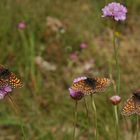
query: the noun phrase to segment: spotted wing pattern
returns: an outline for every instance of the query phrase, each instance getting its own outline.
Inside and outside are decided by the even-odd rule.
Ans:
[[[135,101],[136,111],[135,109],[136,114],[140,115],[140,90],[138,90],[133,93],[133,94]]]
[[[134,96],[131,96],[126,102],[124,106],[123,107],[121,114],[127,116],[129,116],[135,113],[136,113],[136,107],[135,100]]]
[[[8,83],[10,84],[12,88],[19,88],[23,86],[23,84],[19,78],[17,78],[17,76],[13,73],[11,72],[10,76],[9,77]]]
[[[23,85],[20,79],[18,78],[17,77],[13,72],[11,72],[6,68],[2,65],[0,65],[0,86],[2,86],[6,84],[8,84],[13,88],[22,87]]]
[[[96,87],[95,92],[103,92],[106,88],[107,87],[111,84],[111,80],[107,78],[95,78],[96,82]]]
[[[85,79],[77,81],[79,82],[74,82],[71,88],[75,90],[83,92],[85,95],[88,95],[96,92],[100,92],[104,91],[105,88],[111,84],[109,83],[111,83],[109,79],[105,78],[87,78]]]
[[[136,112],[135,110],[136,114],[140,115],[140,101],[137,101],[136,104]]]

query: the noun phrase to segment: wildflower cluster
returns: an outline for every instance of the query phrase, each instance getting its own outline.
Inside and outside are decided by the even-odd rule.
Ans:
[[[102,13],[103,13],[102,17],[109,17],[107,16],[112,17],[115,19],[113,20],[120,21],[118,20],[123,21],[126,19],[127,8],[119,3],[113,2],[111,3],[110,3],[102,9]]]

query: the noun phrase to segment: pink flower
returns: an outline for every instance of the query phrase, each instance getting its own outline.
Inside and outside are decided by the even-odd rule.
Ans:
[[[85,43],[81,43],[80,46],[81,49],[83,49],[87,47],[87,44]]]
[[[70,54],[70,59],[73,61],[77,61],[78,59],[78,54],[75,52]]]
[[[119,21],[124,21],[126,18],[127,8],[119,3],[113,2],[111,3],[110,3],[102,9],[103,14],[102,17],[107,17],[107,16],[115,18],[113,19],[117,21],[121,20]]]
[[[84,95],[85,94],[80,91],[77,91],[71,88],[69,88],[69,90],[71,98],[75,100],[79,100],[83,98]]]
[[[72,99],[77,100],[81,100],[85,95],[81,90],[77,89],[73,89],[73,87],[70,87],[69,90],[70,95]],[[73,83],[76,83],[82,80],[84,80],[88,78],[84,76],[80,77],[78,77],[73,80]]]
[[[120,103],[121,101],[121,97],[117,95],[115,95],[111,97],[110,100],[113,105],[116,105]]]
[[[25,29],[27,25],[26,24],[25,22],[19,22],[18,25],[18,29]]]
[[[7,85],[0,86],[0,100],[4,98],[8,93],[12,91],[12,90],[11,86],[6,84]]]

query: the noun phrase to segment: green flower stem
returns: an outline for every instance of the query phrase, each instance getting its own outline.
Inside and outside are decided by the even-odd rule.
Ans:
[[[10,102],[13,107],[15,112],[18,117],[19,115],[19,113],[16,103],[15,103],[10,95],[8,95],[9,99]],[[26,140],[26,137],[23,125],[23,123],[20,117],[19,116],[19,120],[21,131],[23,136],[23,140]]]
[[[118,113],[118,109],[117,105],[114,106],[115,120],[115,124],[116,136],[116,140],[120,139],[119,138],[119,124]]]
[[[77,113],[78,101],[75,101],[75,105],[74,114],[74,127],[73,136],[73,140],[76,140],[76,135],[75,137],[76,131],[77,119]]]
[[[116,94],[118,94],[119,96],[120,92],[120,73],[119,58],[118,52],[119,50],[119,46],[118,39],[116,35],[116,25],[114,22],[113,33],[113,42],[114,54],[116,65],[116,71],[117,69],[116,75],[117,79],[115,84],[116,88],[115,90]],[[119,138],[119,126],[118,111],[118,107],[116,106],[114,106],[115,119],[115,123],[116,127],[115,125],[116,133],[116,140],[120,139]]]
[[[25,67],[25,71],[26,75],[25,79],[28,79],[29,75],[30,70],[29,72],[30,65],[29,60],[30,53],[29,55],[29,45],[25,32],[21,30],[19,30],[20,37],[21,39],[21,43],[23,44],[24,52],[24,57],[25,61],[24,64],[26,64]]]
[[[24,55],[26,67],[25,65],[25,70],[27,77],[25,78],[28,78],[31,73],[32,78],[35,74],[35,63],[34,65],[35,57],[35,41],[33,33],[29,32],[27,35],[27,37],[25,33],[25,32],[20,30],[19,32],[20,36],[24,49]]]
[[[118,38],[117,38],[115,29],[116,27],[115,26],[117,25],[114,25],[113,34],[113,43],[114,53],[116,65],[116,70],[117,70],[116,74],[117,78],[117,85],[116,83],[117,87],[116,92],[118,94],[120,94],[120,72],[119,59],[118,50],[119,52],[119,47]]]
[[[91,99],[92,107],[94,112],[95,124],[95,139],[98,140],[98,132],[97,119],[97,114],[95,102],[92,94],[91,95]]]
[[[32,76],[35,76],[35,63],[34,65],[35,57],[35,41],[33,33],[30,33],[29,36],[30,52],[30,68]]]
[[[85,96],[84,98],[84,102],[86,110],[87,118],[88,129],[90,126],[90,120],[89,113],[88,106]],[[89,137],[89,132],[88,134],[88,139]]]
[[[137,114],[137,123],[136,136],[136,140],[139,140],[139,116]]]
[[[86,111],[87,116],[88,120],[89,125],[90,123],[90,121],[88,108],[87,102],[85,97],[84,100]]]

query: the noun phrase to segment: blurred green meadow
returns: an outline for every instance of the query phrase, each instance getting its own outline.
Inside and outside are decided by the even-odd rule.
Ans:
[[[24,83],[24,88],[14,90],[11,95],[19,110],[18,115],[15,112],[7,97],[0,102],[0,140],[22,140],[22,133],[20,127],[19,119],[22,118],[23,125],[27,139],[28,140],[71,140],[73,133],[74,111],[75,102],[70,98],[68,89],[71,85],[74,78],[80,76],[103,77],[108,77],[111,72],[114,80],[116,80],[116,70],[113,51],[112,40],[112,26],[109,20],[101,17],[101,10],[110,0],[89,0],[85,1],[79,0],[23,0],[25,1],[19,0],[1,0],[0,3],[0,63],[7,67],[21,77]],[[119,56],[119,60],[121,71],[121,93],[122,101],[119,105],[119,110],[121,110],[122,106],[128,97],[130,97],[133,91],[140,88],[140,46],[139,48],[140,40],[140,15],[140,0],[131,1],[129,0],[123,1],[119,1],[120,2],[126,5],[128,9],[127,20],[124,22],[118,22],[118,30],[120,41]],[[97,109],[98,122],[99,140],[115,140],[115,127],[113,107],[109,100],[110,97],[115,94],[112,86],[105,92],[94,96]],[[94,140],[95,123],[90,101],[90,97],[87,96],[86,99],[88,103],[89,114],[89,118],[87,118],[84,100],[79,101],[78,108],[78,121],[76,129],[76,136],[77,140]],[[135,138],[136,134],[136,115],[124,118],[119,111],[119,130],[120,140],[131,140]],[[25,22],[26,27],[23,29],[18,28],[19,23]],[[86,44],[87,48],[79,48],[82,43]],[[110,64],[112,65],[112,69],[110,69]]]

